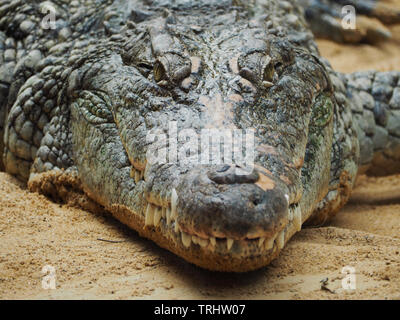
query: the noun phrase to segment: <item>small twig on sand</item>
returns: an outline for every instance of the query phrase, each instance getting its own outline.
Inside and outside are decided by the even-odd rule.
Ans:
[[[117,240],[119,241],[115,240],[110,240],[99,238],[97,238],[97,240],[105,242],[114,243],[119,243],[126,242],[126,240]]]
[[[328,281],[329,279],[327,278],[325,278],[320,281],[321,285],[321,290],[324,290],[329,292],[333,294],[335,294],[335,291],[329,288],[328,287]]]

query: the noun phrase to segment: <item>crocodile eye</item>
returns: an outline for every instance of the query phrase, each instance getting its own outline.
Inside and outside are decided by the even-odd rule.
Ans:
[[[256,85],[265,87],[266,88],[273,86],[273,81],[275,73],[275,69],[270,56],[259,52],[251,53],[252,54],[242,56],[238,58],[239,75],[244,78]]]
[[[156,82],[161,82],[159,81],[165,80],[167,79],[167,75],[166,70],[162,63],[161,62],[157,60],[154,66],[154,78]]]
[[[269,62],[271,62],[270,58],[264,65],[263,70],[263,81],[272,82],[274,77],[275,69],[272,63]]]
[[[191,60],[186,57],[182,57],[178,54],[174,53],[170,53],[158,58],[155,63],[153,72],[154,74],[154,79],[158,85],[163,86],[176,85],[180,83],[184,79],[188,77],[191,73]]]

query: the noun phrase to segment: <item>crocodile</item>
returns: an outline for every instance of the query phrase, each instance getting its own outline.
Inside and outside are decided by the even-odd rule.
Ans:
[[[50,1],[2,0],[0,8],[0,168],[26,183],[30,190],[42,193],[58,201],[66,201],[71,194],[79,194],[140,234],[195,265],[214,271],[244,272],[264,267],[276,258],[285,245],[304,225],[321,226],[348,201],[358,174],[385,175],[400,172],[400,73],[371,71],[344,74],[334,71],[328,61],[320,56],[308,19],[319,17],[316,13],[327,0],[305,9],[297,1],[257,0],[246,1],[232,0],[54,0]],[[228,149],[234,144],[240,161],[233,161],[228,155],[221,160],[216,157],[223,141]],[[162,155],[165,150],[174,150],[165,161],[154,161],[154,156]],[[208,131],[211,144],[196,144],[203,133]],[[203,163],[197,156],[209,154]],[[238,137],[234,143],[229,142],[236,132]]]

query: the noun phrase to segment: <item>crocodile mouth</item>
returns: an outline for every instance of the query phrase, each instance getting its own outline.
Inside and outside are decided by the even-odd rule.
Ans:
[[[210,260],[210,256],[241,259],[245,258],[268,257],[280,251],[293,234],[301,230],[302,220],[301,207],[297,204],[288,205],[279,223],[272,229],[267,231],[249,232],[236,237],[223,236],[220,232],[204,232],[204,230],[197,230],[180,223],[180,218],[181,214],[178,204],[179,198],[176,190],[172,189],[169,193],[170,197],[164,197],[159,194],[153,193],[146,193],[145,197],[146,201],[141,212],[141,218],[143,221],[143,228],[147,231],[151,238],[156,233],[160,235],[175,246],[180,248],[181,255],[184,255],[186,259],[190,261],[187,255],[203,252]],[[145,182],[145,172],[132,167],[131,176],[137,183],[141,181]],[[160,243],[153,239],[165,248],[165,243]],[[206,268],[213,269],[210,265],[205,265]],[[286,201],[289,201],[289,197],[286,197]],[[171,245],[169,245],[167,249],[171,249]]]
[[[145,227],[159,229],[165,231],[167,235],[178,244],[183,246],[188,250],[195,247],[214,252],[238,255],[243,256],[249,253],[255,255],[269,252],[275,248],[281,250],[288,239],[293,233],[301,230],[302,220],[300,207],[296,204],[290,206],[288,210],[288,224],[281,230],[272,236],[262,235],[257,237],[238,239],[219,237],[208,237],[200,236],[193,232],[187,232],[182,229],[176,219],[178,214],[173,209],[159,206],[152,203],[148,203],[145,212]]]

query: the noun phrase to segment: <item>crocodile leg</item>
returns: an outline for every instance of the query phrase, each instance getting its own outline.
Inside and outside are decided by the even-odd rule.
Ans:
[[[359,72],[341,76],[346,84],[348,97],[351,102],[353,117],[356,124],[360,145],[360,172],[365,172],[371,175],[384,175],[400,173],[400,72],[380,72],[370,71],[368,72]]]
[[[7,118],[10,111],[17,98],[20,89],[27,79],[35,73],[35,66],[43,57],[47,50],[46,46],[42,44],[54,37],[54,33],[49,32],[48,39],[43,38],[43,43],[40,43],[35,40],[44,34],[39,26],[40,24],[39,4],[28,3],[16,0],[14,1],[4,0],[0,8],[0,114],[0,170],[5,171],[6,167],[3,160],[4,142]],[[55,43],[47,42],[48,47]]]
[[[4,129],[6,118],[6,107],[9,88],[9,83],[5,81],[3,74],[4,73],[0,71],[0,155],[4,147],[3,139],[4,133]],[[4,39],[5,37],[3,33],[0,33],[0,64],[3,68],[4,52]],[[2,159],[2,157],[0,157],[0,171],[4,171],[4,167]]]
[[[113,15],[114,7],[107,7],[105,1],[97,3],[96,9],[78,12],[71,21],[67,5],[60,2],[43,2],[12,0],[4,0],[0,7],[0,165],[0,169],[15,175],[23,181],[27,181],[31,172],[38,173],[47,171],[57,168],[61,169],[68,168],[71,163],[69,155],[68,130],[69,113],[64,102],[57,96],[61,88],[61,84],[65,81],[71,70],[64,70],[62,66],[65,62],[60,56],[66,53],[74,44],[81,45],[87,44],[81,35],[109,22]],[[51,6],[56,19],[54,29],[43,27],[42,22],[48,12],[47,5]],[[77,3],[69,5],[76,12]],[[57,61],[62,62],[57,65]],[[76,39],[80,38],[81,42]]]
[[[7,115],[15,99],[20,87],[31,74],[33,73],[32,66],[41,56],[40,51],[36,50],[26,53],[25,46],[21,40],[16,40],[13,38],[8,36],[0,28],[0,150],[3,150],[4,146],[4,131]],[[2,159],[0,159],[0,170],[4,170],[4,165]]]
[[[42,74],[30,78],[21,88],[20,92],[7,117],[7,123],[5,128],[4,139],[5,144],[4,148],[3,159],[6,171],[17,176],[22,180],[26,181],[29,177],[32,164],[41,145],[46,144],[50,147],[47,151],[46,158],[50,157],[50,153],[54,139],[49,134],[50,130],[55,130],[52,125],[48,125],[51,118],[51,112],[53,111],[56,101],[55,93],[58,88],[55,80],[50,78],[49,73],[46,77]],[[45,149],[40,151],[44,153]],[[42,138],[47,135],[46,139]]]
[[[301,2],[305,8],[305,15],[314,34],[319,37],[331,39],[337,42],[355,43],[364,41],[373,43],[390,38],[391,34],[384,24],[394,23],[400,21],[400,7],[397,5],[391,5],[386,4],[382,1],[377,1],[325,0],[306,0]],[[352,5],[355,10],[356,18],[356,29],[343,29],[342,22],[344,18],[346,22],[346,16],[349,12],[343,8],[348,5]]]
[[[1,141],[0,146],[0,150],[4,151],[6,146],[2,143],[7,139],[5,136],[6,128],[6,123],[9,125],[6,121],[13,105],[17,98],[18,93],[21,87],[25,82],[28,77],[32,75],[34,67],[42,57],[40,50],[34,50],[16,63],[16,61],[9,61],[2,66],[5,70],[0,71],[0,96],[0,137]],[[21,135],[25,136],[25,140],[33,139],[33,128],[27,129],[30,123],[25,123],[19,122],[18,130],[22,130]],[[9,47],[13,42],[13,38],[8,38],[5,43],[8,44],[9,48],[5,50],[5,52],[15,50]],[[4,171],[6,165],[2,158],[0,162],[0,169]],[[17,144],[21,154],[22,142]],[[21,158],[27,160],[28,156],[26,155]],[[23,120],[20,116],[19,120],[25,122],[25,117]],[[26,109],[26,116],[28,116],[29,111]],[[23,110],[18,108],[17,112]],[[12,148],[17,148],[14,144]],[[26,178],[26,174],[22,175]],[[21,128],[24,124],[24,129]]]

